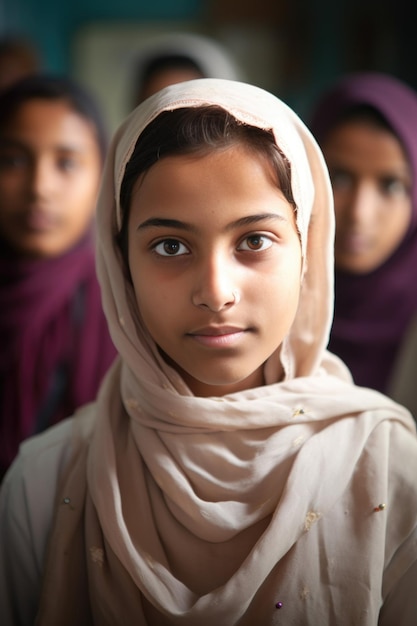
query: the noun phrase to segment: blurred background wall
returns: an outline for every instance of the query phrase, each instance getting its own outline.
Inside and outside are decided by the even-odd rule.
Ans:
[[[404,0],[267,0],[54,0],[0,0],[0,36],[17,35],[27,37],[38,47],[46,70],[67,73],[83,81],[95,91],[103,102],[111,128],[116,127],[124,112],[129,60],[140,41],[153,33],[169,31],[191,31],[211,36],[228,48],[242,68],[248,81],[270,90],[286,101],[302,116],[307,115],[312,102],[324,87],[338,75],[355,70],[376,70],[389,72],[417,87],[417,57],[411,12],[412,3]]]

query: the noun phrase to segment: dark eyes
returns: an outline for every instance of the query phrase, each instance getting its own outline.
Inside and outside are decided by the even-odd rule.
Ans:
[[[0,169],[16,169],[25,166],[29,160],[23,155],[13,154],[4,153],[0,153]]]
[[[394,176],[387,176],[374,179],[374,183],[381,194],[385,196],[404,195],[409,195],[410,191],[409,186],[404,179]],[[334,169],[330,171],[331,178],[333,189],[336,191],[352,191],[359,188],[360,180],[347,171]]]
[[[243,239],[243,240],[237,249],[242,250],[259,251],[264,250],[268,248],[273,244],[271,238],[265,235],[258,234],[254,234]]]
[[[24,154],[14,153],[5,153],[0,153],[0,169],[6,170],[8,169],[12,170],[25,169],[36,166],[30,156]],[[63,172],[70,172],[74,170],[78,167],[78,163],[77,159],[71,156],[56,156],[52,166]]]
[[[186,254],[189,254],[189,250],[184,244],[179,241],[175,239],[165,239],[156,244],[153,249],[156,253],[162,256],[178,256]]]
[[[189,254],[191,253],[188,247],[180,241],[176,239],[170,238],[158,242],[153,247],[154,252],[161,256],[169,257],[170,256],[176,257]],[[239,250],[255,252],[265,250],[271,246],[272,242],[271,238],[265,235],[255,234],[246,237],[240,242],[237,248]]]
[[[334,170],[330,172],[332,185],[334,189],[340,189],[338,190],[346,189],[353,186],[354,181],[353,177],[346,172],[339,170]]]
[[[380,187],[383,192],[388,195],[408,195],[409,191],[408,187],[405,182],[397,178],[392,178],[388,177],[384,179],[381,179],[380,183]]]
[[[71,157],[62,157],[57,160],[57,164],[59,169],[65,171],[71,171],[77,168],[77,160]]]

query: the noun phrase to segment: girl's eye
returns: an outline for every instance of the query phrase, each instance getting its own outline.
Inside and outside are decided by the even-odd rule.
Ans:
[[[245,238],[240,244],[238,248],[240,250],[258,251],[265,250],[271,246],[272,242],[270,238],[264,235],[255,234]]]
[[[166,239],[153,246],[153,250],[159,255],[164,256],[179,256],[189,254],[189,251],[187,247],[179,241],[175,239]]]
[[[387,177],[380,181],[380,186],[384,194],[389,195],[408,195],[409,191],[406,184],[398,178],[392,177],[393,178]]]
[[[58,167],[59,169],[63,171],[70,171],[74,170],[77,166],[77,163],[75,159],[70,157],[62,157],[57,160]]]
[[[23,167],[27,165],[28,160],[25,156],[16,154],[10,154],[4,153],[6,154],[0,154],[0,169],[18,169]]]
[[[336,169],[332,169],[334,170],[330,170],[331,181],[334,190],[346,190],[352,188],[353,182],[353,177],[349,173],[342,170]]]

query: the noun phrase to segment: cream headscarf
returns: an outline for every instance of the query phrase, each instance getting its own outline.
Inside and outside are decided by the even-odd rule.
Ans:
[[[326,352],[333,302],[333,242],[334,222],[331,189],[323,158],[312,136],[296,115],[276,97],[254,86],[226,80],[204,79],[170,86],[140,105],[117,131],[110,148],[98,206],[98,270],[109,328],[122,358],[109,373],[96,404],[84,410],[75,422],[74,446],[77,452],[58,496],[71,498],[72,508],[59,506],[50,551],[39,624],[95,623],[101,624],[183,624],[197,626],[270,623],[253,618],[274,600],[267,583],[273,572],[285,571],[285,557],[312,522],[326,516],[351,481],[357,459],[377,425],[388,418],[402,421],[412,431],[412,421],[403,410],[376,392],[355,388],[344,365]],[[282,349],[266,363],[268,385],[218,398],[195,398],[176,372],[165,363],[141,323],[131,285],[125,280],[120,252],[114,240],[120,224],[119,194],[125,167],[144,128],[162,111],[210,104],[221,105],[242,122],[274,131],[277,143],[291,163],[293,188],[304,259],[304,275],[298,313]],[[286,380],[275,382],[276,358],[281,358]],[[88,415],[94,414],[95,428],[90,432]]]
[[[127,318],[126,311],[132,308],[132,296],[124,281],[119,253],[115,246],[115,220],[119,228],[121,223],[119,197],[125,166],[133,151],[138,137],[145,127],[161,112],[188,106],[215,104],[222,106],[241,121],[261,128],[273,130],[278,144],[292,165],[292,189],[297,208],[297,222],[301,235],[303,252],[307,265],[298,314],[289,338],[285,342],[284,365],[288,378],[313,374],[320,366],[327,343],[333,311],[333,253],[334,219],[331,187],[322,155],[309,131],[291,109],[272,95],[258,88],[239,82],[216,79],[203,79],[176,85],[151,97],[130,115],[116,134],[111,147],[99,203],[98,218],[99,241],[98,254],[98,270],[103,289],[104,304],[115,344],[124,358],[134,370],[137,366],[137,346],[131,351],[131,337],[137,334],[137,321],[134,314]],[[158,371],[154,382],[160,387],[159,362]],[[310,228],[310,221],[314,221],[314,228]]]

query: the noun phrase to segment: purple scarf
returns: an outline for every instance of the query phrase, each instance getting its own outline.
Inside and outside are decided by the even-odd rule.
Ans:
[[[25,438],[70,415],[78,406],[94,399],[102,378],[116,354],[102,309],[100,291],[95,271],[94,251],[91,238],[89,237],[71,251],[56,259],[30,261],[17,258],[0,258],[0,473],[7,469],[17,452],[19,444]]]
[[[412,215],[410,227],[402,243],[387,261],[374,271],[366,275],[356,275],[336,270],[335,277],[335,316],[328,349],[341,357],[349,367],[357,384],[374,388],[386,392],[393,366],[397,353],[411,320],[417,311],[417,94],[395,78],[377,73],[361,73],[343,78],[335,87],[325,94],[317,106],[309,126],[320,144],[342,112],[357,104],[368,104],[382,114],[402,144],[409,160],[413,176],[412,197]]]

